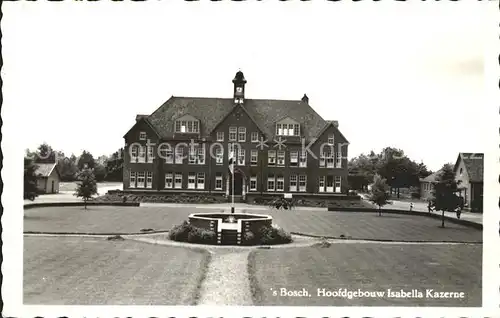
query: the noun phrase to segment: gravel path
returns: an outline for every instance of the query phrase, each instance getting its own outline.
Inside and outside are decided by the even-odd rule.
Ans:
[[[212,254],[212,261],[209,263],[205,279],[201,285],[200,298],[198,305],[217,305],[234,306],[253,305],[247,269],[247,261],[250,250],[232,250],[223,251],[219,250]]]

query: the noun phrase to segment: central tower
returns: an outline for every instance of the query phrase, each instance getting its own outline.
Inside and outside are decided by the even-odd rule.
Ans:
[[[242,72],[238,71],[235,76],[233,80],[234,88],[233,96],[235,104],[243,104],[244,100],[245,86],[246,82],[247,82]]]

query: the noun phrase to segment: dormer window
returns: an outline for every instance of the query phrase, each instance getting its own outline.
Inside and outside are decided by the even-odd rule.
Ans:
[[[199,121],[189,116],[189,118],[185,118],[188,116],[184,116],[183,118],[176,120],[175,125],[175,132],[180,133],[199,133]]]
[[[145,140],[147,139],[147,135],[146,132],[142,131],[141,130],[139,137],[140,140]]]
[[[300,126],[299,124],[285,123],[280,123],[276,124],[276,135],[281,136],[300,136]]]

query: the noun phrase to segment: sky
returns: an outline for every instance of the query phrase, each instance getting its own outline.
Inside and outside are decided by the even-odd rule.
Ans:
[[[190,3],[181,1],[136,3],[92,2],[6,2],[3,7],[4,105],[2,115],[5,121],[16,123],[5,127],[24,148],[34,149],[44,141],[67,155],[88,150],[96,157],[110,154],[124,145],[123,135],[134,125],[136,114],[150,114],[171,96],[232,97],[232,78],[240,68],[247,79],[246,98],[299,99],[306,93],[313,108],[326,120],[339,120],[339,128],[349,141],[349,157],[390,146],[400,148],[413,160],[422,161],[432,170],[437,170],[445,163],[455,161],[459,152],[485,152],[486,140],[482,123],[486,113],[484,86],[484,52],[487,38],[484,2],[474,1],[434,3],[430,2],[402,3],[393,2],[357,3],[300,2],[294,3]]]

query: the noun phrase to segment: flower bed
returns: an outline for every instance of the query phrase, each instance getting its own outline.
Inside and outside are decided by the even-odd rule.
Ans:
[[[156,203],[199,203],[203,204],[218,203],[223,203],[228,202],[226,198],[222,196],[205,195],[197,194],[184,194],[186,193],[178,194],[138,194],[118,192],[112,192],[99,197],[94,200],[106,202],[112,201],[113,202],[133,202]]]

